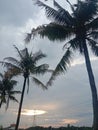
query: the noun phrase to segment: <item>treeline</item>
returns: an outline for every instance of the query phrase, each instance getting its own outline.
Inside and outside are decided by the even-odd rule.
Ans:
[[[81,127],[71,126],[67,125],[69,126],[65,127],[54,128],[50,126],[51,127],[39,127],[39,126],[27,128],[26,130],[93,130],[93,128],[89,127]]]

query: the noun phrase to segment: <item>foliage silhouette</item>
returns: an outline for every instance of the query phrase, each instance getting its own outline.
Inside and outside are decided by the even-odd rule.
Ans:
[[[9,105],[9,101],[11,100],[17,102],[19,101],[13,96],[16,94],[22,93],[19,91],[15,91],[14,88],[17,84],[17,81],[12,79],[13,77],[8,74],[8,72],[3,73],[5,74],[0,73],[0,79],[1,77],[0,82],[0,107],[4,104],[6,104],[6,111]]]
[[[46,13],[46,17],[51,18],[51,23],[39,26],[36,28],[34,28],[30,31],[32,32],[28,34],[25,40],[27,42],[29,42],[33,35],[33,39],[38,33],[42,38],[47,37],[49,40],[54,41],[64,41],[69,39],[69,41],[64,44],[63,49],[65,49],[65,53],[56,67],[50,79],[47,84],[48,85],[52,85],[52,83],[56,76],[57,76],[67,70],[70,64],[70,60],[71,62],[73,52],[77,50],[84,56],[90,85],[92,94],[93,112],[94,117],[93,122],[93,124],[94,130],[98,130],[98,98],[97,91],[95,83],[95,81],[91,65],[88,49],[88,45],[89,46],[94,54],[94,55],[98,56],[98,40],[97,42],[98,36],[98,0],[88,0],[80,1],[82,0],[77,0],[77,3],[73,5],[69,2],[71,1],[66,0],[69,4],[72,13],[68,12],[68,10],[67,10],[62,7],[54,0],[54,7],[56,8],[53,8],[47,5],[39,0],[38,0],[34,3],[37,4],[39,6],[44,8]]]
[[[32,74],[32,77],[31,78],[33,82],[39,86],[44,90],[48,89],[47,88],[36,76],[38,75],[42,75],[46,73],[46,72],[50,72],[49,67],[49,66],[50,65],[46,64],[37,65],[39,60],[41,60],[41,59],[46,57],[47,56],[40,51],[37,52],[33,54],[32,52],[30,53],[29,53],[27,48],[23,49],[24,50],[20,50],[15,46],[14,46],[18,54],[18,56],[19,60],[15,59],[17,58],[9,57],[5,58],[4,61],[0,62],[4,65],[3,66],[7,68],[9,74],[14,76],[21,75],[21,73],[24,78],[23,87],[20,101],[18,113],[16,124],[16,126],[15,130],[17,130],[19,125],[20,118],[22,106],[24,95],[26,85],[26,83],[28,87],[27,88],[27,93],[29,90],[29,79]]]

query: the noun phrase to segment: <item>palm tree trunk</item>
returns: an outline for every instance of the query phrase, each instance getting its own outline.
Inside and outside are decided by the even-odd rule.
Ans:
[[[93,110],[93,128],[94,130],[98,130],[98,102],[97,91],[94,77],[92,69],[90,60],[88,50],[86,43],[86,40],[84,43],[84,53],[86,66],[88,74],[90,84],[92,96]]]
[[[22,91],[21,98],[19,106],[18,114],[16,123],[15,130],[18,130],[20,119],[21,112],[23,100],[25,89],[26,83],[26,79],[28,78],[24,78],[23,90]]]
[[[2,99],[0,103],[0,109],[3,102]]]
[[[9,103],[9,94],[8,97],[6,107],[6,111],[8,109]]]

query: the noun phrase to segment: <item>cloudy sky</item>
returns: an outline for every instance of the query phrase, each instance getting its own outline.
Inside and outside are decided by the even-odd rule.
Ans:
[[[30,90],[28,95],[25,91],[25,94],[22,113],[20,125],[22,127],[28,127],[34,125],[34,124],[44,126],[65,126],[68,124],[79,126],[92,126],[92,102],[91,93],[86,70],[84,62],[84,58],[77,53],[75,53],[73,57],[72,64],[68,71],[63,75],[60,76],[55,80],[53,85],[46,91],[41,90],[41,89],[31,82],[30,85]],[[42,10],[38,7],[33,4],[32,0],[0,0],[0,60],[3,60],[4,57],[11,56],[16,57],[17,55],[13,45],[16,45],[19,49],[23,49],[26,46],[28,47],[30,51],[37,52],[35,51],[41,50],[47,54],[47,58],[45,58],[42,62],[49,64],[52,69],[56,66],[63,54],[62,48],[63,44],[55,42],[51,42],[47,39],[41,39],[38,37],[31,41],[29,45],[24,44],[24,40],[26,33],[30,31],[32,28],[42,24],[49,23],[49,20],[45,17],[44,10]],[[10,101],[10,105],[9,110],[5,111],[5,105],[0,110],[0,125],[3,125],[4,127],[8,126],[16,121],[17,114],[18,108],[18,104]],[[90,53],[91,57],[92,65],[96,81],[96,84],[98,84],[98,79],[97,81],[98,73],[98,59]],[[22,88],[23,78],[21,77],[16,78],[19,82],[16,89],[21,90]],[[39,77],[44,83],[47,82],[50,76],[49,74],[42,77]],[[69,9],[68,4],[63,0],[61,1],[57,0],[61,5]],[[52,6],[52,0],[46,3]],[[75,0],[69,0],[74,3],[75,3]],[[16,97],[20,100],[20,95]],[[37,116],[33,116],[36,112]],[[2,66],[0,71],[3,71]]]

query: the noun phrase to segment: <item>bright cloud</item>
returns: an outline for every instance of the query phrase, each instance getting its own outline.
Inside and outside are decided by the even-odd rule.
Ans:
[[[80,122],[76,119],[63,119],[62,122],[62,124],[74,124],[78,122]]]
[[[41,115],[46,113],[46,111],[40,110],[34,110],[22,109],[24,110],[20,113],[23,115],[29,116],[36,115]]]
[[[83,59],[79,58],[75,60],[71,63],[71,66],[75,67],[73,66],[84,64],[85,62]],[[91,57],[90,60],[93,61],[94,61],[98,60],[98,58],[96,57]]]

